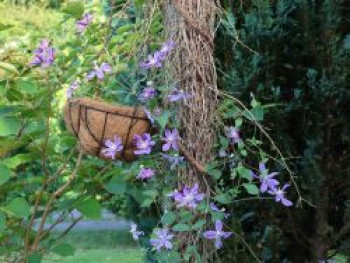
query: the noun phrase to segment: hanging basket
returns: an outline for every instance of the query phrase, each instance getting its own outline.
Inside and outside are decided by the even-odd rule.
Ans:
[[[123,146],[123,150],[115,156],[117,158],[126,161],[131,161],[135,159],[134,151],[133,138],[135,134],[142,134],[150,131],[150,122],[142,109],[132,107],[116,105],[112,105],[105,102],[87,98],[76,98],[68,101],[64,108],[64,117],[67,127],[79,140],[80,146],[84,152],[102,158],[107,159],[101,152],[104,147],[104,140],[113,139],[115,135],[119,136],[122,140]]]

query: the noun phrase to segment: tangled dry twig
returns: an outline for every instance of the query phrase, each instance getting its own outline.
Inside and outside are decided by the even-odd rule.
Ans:
[[[168,30],[168,34],[177,42],[177,51],[172,60],[171,74],[173,78],[179,81],[179,88],[186,93],[194,95],[182,103],[179,110],[179,117],[181,128],[181,137],[186,148],[182,152],[191,165],[179,173],[181,184],[185,183],[189,185],[199,182],[202,189],[209,197],[212,193],[210,179],[202,176],[206,172],[202,164],[208,163],[214,158],[213,147],[216,134],[216,130],[214,125],[215,115],[218,103],[217,90],[217,77],[214,60],[214,40],[216,16],[219,11],[218,7],[214,1],[206,0],[163,0],[163,9],[166,27]],[[188,233],[189,234],[179,235],[179,239],[187,242],[182,242],[184,252],[188,246],[196,244],[200,246],[203,259],[210,259],[209,250],[209,244],[203,240],[199,241],[198,236],[194,234]]]

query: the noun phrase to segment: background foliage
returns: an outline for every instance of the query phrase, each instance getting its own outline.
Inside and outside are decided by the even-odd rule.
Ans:
[[[270,209],[267,203],[248,203],[250,211],[241,222],[242,228],[258,252],[267,262],[280,262],[288,260],[295,262],[316,261],[320,258],[331,257],[339,252],[349,254],[349,189],[350,185],[349,176],[349,115],[350,41],[349,4],[345,1],[309,1],[305,0],[295,1],[284,0],[270,1],[258,0],[256,1],[222,1],[228,16],[220,28],[217,38],[217,54],[220,76],[219,84],[221,88],[247,102],[252,93],[258,100],[271,105],[265,117],[265,124],[276,143],[285,154],[304,195],[315,207],[304,204],[297,209],[290,210]],[[235,258],[239,253],[229,253]],[[242,208],[246,210],[248,204],[244,204]]]
[[[301,0],[252,0],[248,1],[222,1],[225,14],[216,37],[216,55],[219,75],[218,88],[252,106],[255,120],[262,121],[292,169],[303,196],[313,205],[302,201],[299,207],[287,210],[267,200],[239,201],[258,194],[257,187],[248,180],[244,187],[237,182],[248,178],[244,168],[256,165],[256,161],[248,161],[247,166],[237,170],[238,179],[232,181],[230,165],[249,158],[249,147],[239,149],[237,156],[224,165],[220,159],[207,167],[219,189],[229,189],[233,181],[237,187],[220,193],[215,200],[232,215],[225,222],[249,244],[244,244],[239,238],[229,241],[219,253],[220,257],[235,262],[254,262],[253,253],[266,262],[295,262],[316,261],[339,254],[349,256],[350,187],[349,178],[349,103],[350,45],[349,4],[344,1],[319,0],[315,1]],[[108,53],[101,52],[99,60],[112,62],[116,77],[92,86],[85,85],[77,95],[100,96],[109,101],[133,105],[137,94],[149,75],[135,73],[141,54],[153,51],[162,40],[161,13],[155,14],[150,25],[144,23],[151,10],[142,9],[142,1],[136,1],[126,9],[124,17],[113,17],[110,33],[106,32],[110,15],[118,12],[105,1],[103,7],[88,1],[85,11],[95,11],[98,18],[84,37],[77,37],[74,31],[75,21],[85,10],[82,4],[70,5],[63,1],[46,1],[12,1],[17,7],[9,7],[10,0],[0,2],[0,145],[0,252],[8,260],[17,260],[25,231],[25,224],[32,215],[33,207],[46,173],[53,174],[65,164],[65,168],[57,182],[43,189],[38,217],[42,216],[43,208],[52,193],[74,170],[78,154],[73,150],[77,141],[65,130],[60,110],[65,101],[65,90],[74,79],[89,71],[106,35],[108,36]],[[144,185],[133,182],[140,165],[109,164],[91,157],[85,157],[78,169],[78,179],[67,193],[54,204],[53,211],[70,211],[77,208],[87,218],[99,219],[102,206],[136,221],[147,236],[140,243],[147,248],[149,236],[161,217],[162,209],[156,201],[160,198],[154,189],[163,189],[161,184]],[[246,146],[259,145],[266,154],[260,157],[279,158],[269,145],[260,146],[259,141],[264,141],[264,135],[244,118],[237,121],[234,103],[229,98],[222,102],[219,113],[221,118],[217,125],[244,125],[243,134],[246,138],[253,136],[257,140]],[[44,76],[39,72],[28,68],[27,63],[39,40],[44,37],[50,37],[58,51],[57,67]],[[74,249],[71,243],[57,243],[57,236],[46,235],[43,239],[44,249],[63,256]],[[270,169],[284,171],[278,159]],[[39,262],[40,254],[30,255],[30,262]],[[218,150],[228,144],[224,139],[218,139]],[[280,180],[289,180],[287,174],[280,174]],[[162,223],[169,223],[168,217],[162,217]],[[29,239],[35,238],[35,233],[29,233]],[[222,219],[223,213],[212,215]],[[298,200],[298,194],[294,191],[294,200]],[[118,1],[120,9],[125,1]],[[148,254],[148,261],[155,260]],[[22,23],[16,20],[21,15]]]

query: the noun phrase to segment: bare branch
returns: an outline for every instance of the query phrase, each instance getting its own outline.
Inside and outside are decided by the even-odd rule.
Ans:
[[[33,243],[33,248],[36,249],[39,243],[43,230],[46,219],[56,198],[62,194],[71,184],[75,178],[79,167],[81,162],[83,153],[81,152],[78,157],[77,163],[76,164],[75,169],[69,177],[66,183],[56,190],[51,196],[47,204],[46,205],[39,228],[37,234]]]

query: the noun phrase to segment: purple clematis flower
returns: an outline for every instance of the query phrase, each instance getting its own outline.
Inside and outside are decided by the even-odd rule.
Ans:
[[[268,172],[266,168],[265,163],[261,162],[259,165],[260,176],[256,176],[252,171],[252,176],[260,181],[260,191],[261,193],[265,193],[268,190],[275,190],[279,183],[274,177],[280,173],[276,172],[275,172],[268,174]]]
[[[164,43],[159,51],[164,57],[164,58],[173,50],[175,46],[175,42],[171,40],[168,41]]]
[[[207,231],[203,233],[203,236],[207,239],[215,239],[215,246],[218,250],[219,249],[222,247],[222,239],[224,239],[229,238],[232,234],[232,232],[226,232],[222,231],[223,227],[223,225],[222,221],[218,220],[215,223],[215,230]]]
[[[45,68],[51,65],[54,61],[56,52],[54,48],[50,46],[50,41],[47,39],[43,39],[40,44],[38,48],[35,50],[34,51],[34,57],[30,63],[29,62],[29,66],[39,66],[39,65],[43,68]]]
[[[241,140],[240,138],[239,131],[236,127],[232,127],[232,126],[228,128],[226,134],[227,132],[227,136],[233,143],[237,143]]]
[[[100,80],[104,79],[105,73],[109,73],[113,70],[112,69],[108,63],[102,63],[99,67],[96,61],[94,61],[94,70],[89,72],[87,76],[86,75],[86,79],[90,80],[94,78],[95,76]]]
[[[199,192],[199,186],[197,182],[192,188],[190,188],[186,186],[180,191],[177,190],[169,196],[172,196],[177,203],[177,207],[187,207],[191,209],[192,209],[196,208],[198,203],[203,200],[205,196],[204,194]]]
[[[109,157],[114,160],[117,153],[121,151],[122,151],[123,147],[121,138],[116,135],[114,136],[114,140],[106,140],[105,143],[106,149],[105,147],[102,151],[102,153],[105,157]]]
[[[193,97],[193,95],[186,93],[182,90],[176,89],[178,88],[173,88],[168,95],[167,98],[170,102],[175,102],[185,100]]]
[[[77,31],[78,33],[82,33],[88,26],[92,21],[93,17],[91,14],[87,13],[85,14],[84,14],[81,20],[77,21],[76,27],[77,25]]]
[[[144,102],[152,99],[156,96],[156,92],[157,93],[155,88],[151,87],[148,87],[143,89],[139,96],[139,100]]]
[[[66,92],[66,95],[69,100],[72,96],[74,91],[80,87],[80,86],[77,80],[75,80],[68,88]]]
[[[150,68],[158,68],[162,67],[162,63],[166,58],[171,51],[175,46],[175,42],[171,40],[169,40],[163,44],[160,50],[155,52],[153,55],[148,55],[148,57],[144,62],[140,63],[140,67],[143,68],[147,69]]]
[[[172,249],[172,245],[171,240],[174,236],[174,235],[170,233],[168,229],[164,228],[166,229],[157,229],[155,232],[155,233],[157,237],[150,240],[151,245],[158,251],[161,251],[162,248],[168,249],[168,250]]]
[[[140,67],[143,68],[147,69],[150,68],[154,68],[154,67],[158,68],[162,67],[163,54],[158,51],[152,55],[148,55],[148,56],[147,60],[141,63],[140,62]]]
[[[141,135],[134,135],[134,143],[137,149],[137,150],[134,151],[134,154],[139,155],[146,154],[150,154],[153,146],[155,145],[155,142],[151,140],[151,137],[149,133],[145,133]]]
[[[289,200],[285,198],[285,189],[289,187],[291,185],[286,184],[281,188],[277,188],[269,190],[268,193],[275,196],[275,201],[277,202],[281,202],[284,206],[288,207],[293,205],[293,203]]]
[[[144,232],[142,231],[138,231],[137,229],[137,225],[135,223],[131,223],[130,226],[130,231],[129,231],[132,235],[134,240],[139,240],[139,237],[142,235],[144,235]]]
[[[161,153],[162,157],[168,161],[170,165],[170,169],[172,170],[178,165],[179,165],[184,162],[184,157],[179,156],[177,155],[173,156],[166,154]]]
[[[154,117],[159,117],[161,114],[161,110],[158,108],[154,109],[152,114],[147,108],[144,108],[144,112],[146,113],[148,119],[150,120],[151,124],[154,124],[155,120],[154,121]]]
[[[179,138],[177,129],[173,129],[172,131],[168,129],[165,130],[165,136],[161,139],[166,142],[163,144],[162,149],[165,153],[165,151],[169,151],[172,148],[177,151],[178,149],[178,140]]]
[[[155,173],[155,171],[153,169],[149,168],[144,168],[142,167],[139,172],[138,176],[135,178],[143,180],[149,179],[153,177],[154,177]]]

